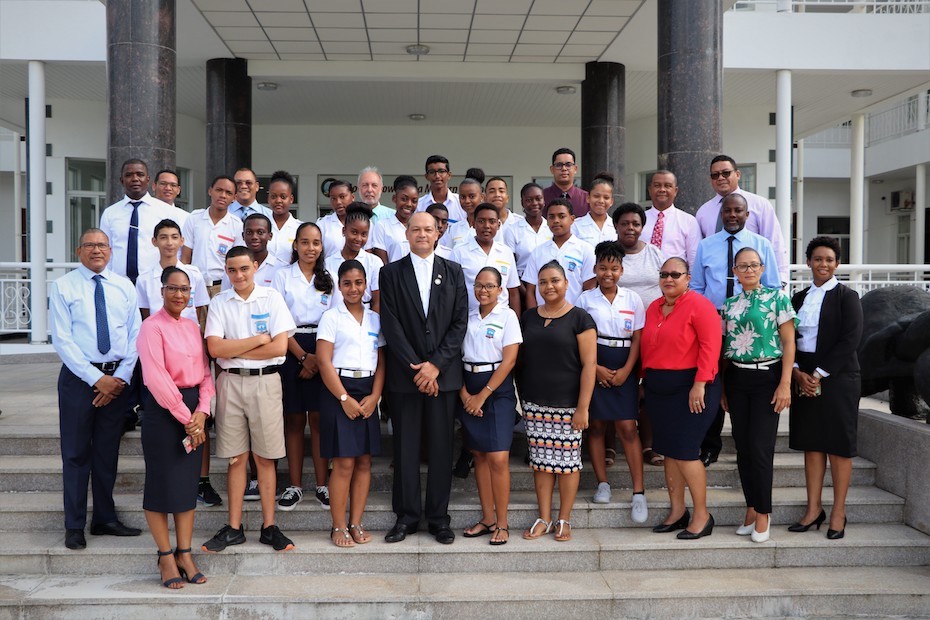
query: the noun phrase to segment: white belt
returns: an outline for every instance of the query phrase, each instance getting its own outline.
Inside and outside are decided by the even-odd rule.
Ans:
[[[732,364],[738,368],[754,370],[769,370],[771,366],[781,362],[781,359],[775,359],[762,362],[746,363],[731,361]]]
[[[363,370],[343,369],[339,368],[337,372],[339,376],[349,378],[367,378],[371,377],[375,375],[374,371]]]
[[[465,362],[463,364],[465,371],[473,373],[478,373],[496,370],[500,366],[500,362],[488,363],[480,363],[476,364]]]
[[[312,334],[317,334],[317,326],[301,326],[296,328],[295,333]]]
[[[622,338],[599,337],[595,340],[597,344],[607,346],[613,348],[627,348],[631,347],[632,339]]]

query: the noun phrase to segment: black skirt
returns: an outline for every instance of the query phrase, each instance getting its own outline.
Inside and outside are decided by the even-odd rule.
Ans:
[[[639,394],[638,377],[634,369],[623,384],[613,387],[602,387],[596,383],[593,391],[590,409],[590,419],[595,420],[605,420],[609,421],[638,419],[639,405]],[[626,363],[630,352],[630,347],[610,347],[606,345],[597,344],[597,364],[612,369],[622,368]]]
[[[381,440],[380,435],[380,421],[377,409],[367,418],[348,419],[338,398],[330,393],[328,389],[324,389],[320,397],[320,455],[325,458],[349,458],[367,455],[380,455]],[[372,393],[374,377],[360,378],[339,377],[348,394],[358,400]]]
[[[483,414],[480,418],[466,412],[458,398],[457,412],[464,431],[466,448],[480,452],[497,452],[510,450],[516,418],[516,396],[512,376],[508,375],[498,388],[488,396],[482,408]],[[483,390],[494,371],[475,373],[465,371],[464,376],[465,387],[470,394],[476,394]]]
[[[857,426],[861,384],[860,372],[836,372],[821,379],[821,395],[816,397],[798,396],[796,390],[792,395],[789,417],[789,446],[792,450],[819,452],[850,458],[857,456]],[[814,371],[812,354],[797,351],[797,358],[800,369],[809,373]]]
[[[665,456],[679,460],[697,460],[700,456],[701,444],[718,411],[722,388],[722,383],[718,374],[713,383],[707,383],[705,389],[705,410],[699,414],[692,414],[689,409],[688,396],[694,382],[697,369],[679,370],[665,370],[647,369],[645,379],[645,400],[653,428],[653,446],[654,451]]]
[[[188,454],[181,443],[187,435],[183,425],[166,409],[160,406],[148,390],[143,388],[142,402],[145,413],[141,434],[145,466],[145,478],[143,504],[145,510],[161,513],[180,513],[195,509],[201,467],[203,444]],[[180,389],[185,404],[194,412],[199,400],[199,387]]]
[[[326,390],[318,373],[309,379],[303,379],[298,376],[302,365],[299,360],[289,350],[280,371],[282,383],[283,399],[283,414],[299,413],[320,411],[320,394]],[[297,333],[293,336],[299,345],[307,352],[316,355],[316,334],[302,333]]]

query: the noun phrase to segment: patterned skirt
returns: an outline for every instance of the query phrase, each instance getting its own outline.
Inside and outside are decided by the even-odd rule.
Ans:
[[[559,408],[522,401],[522,407],[529,447],[530,467],[537,471],[558,474],[568,474],[582,470],[581,453],[582,432],[572,429],[573,408]]]

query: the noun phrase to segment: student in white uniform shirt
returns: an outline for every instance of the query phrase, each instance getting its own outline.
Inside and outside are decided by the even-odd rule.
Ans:
[[[544,302],[536,287],[539,269],[548,262],[556,260],[564,269],[568,287],[566,294],[566,302],[574,304],[583,290],[593,288],[595,284],[594,271],[595,260],[593,246],[571,235],[571,225],[574,221],[572,202],[566,199],[555,199],[546,206],[547,224],[554,238],[537,247],[533,252],[525,268],[522,279],[526,286],[526,308],[533,308]]]
[[[613,196],[614,180],[612,176],[606,173],[599,173],[594,179],[587,196],[589,210],[587,214],[575,220],[572,226],[572,235],[588,243],[593,247],[603,241],[617,241],[617,233],[608,214],[609,210],[613,204]]]
[[[252,251],[253,255],[259,266],[254,276],[254,283],[259,286],[271,286],[274,274],[279,269],[287,265],[267,250],[269,242],[273,237],[271,220],[263,214],[254,213],[246,217],[243,226],[242,236],[246,246]],[[230,288],[229,276],[224,273],[221,291]]]
[[[282,264],[289,264],[297,229],[301,222],[291,214],[290,209],[294,200],[295,181],[292,175],[284,170],[273,173],[268,190],[269,204],[272,212],[273,234],[268,244],[268,251],[276,256]]]
[[[459,416],[464,431],[465,445],[475,457],[475,475],[482,512],[481,519],[463,532],[469,538],[490,534],[490,545],[505,545],[509,538],[508,510],[510,487],[509,456],[516,413],[516,397],[512,373],[523,338],[518,317],[512,309],[500,306],[498,300],[502,292],[502,276],[493,266],[480,269],[472,286],[477,305],[469,314],[466,334],[463,343],[464,384],[460,391],[461,406]]]
[[[181,193],[181,188],[178,174],[175,170],[167,169],[163,169],[158,172],[153,179],[152,190],[154,196],[169,206],[170,214],[170,219],[174,220],[181,228],[189,216],[190,212],[175,205],[175,202]]]
[[[435,203],[426,208],[426,212],[433,215],[437,225],[437,229],[440,239],[445,233],[449,227],[448,210],[445,205],[439,203]],[[452,254],[452,250],[444,246],[437,240],[434,250],[434,254],[443,258],[451,260]]]
[[[519,220],[523,219],[523,216],[512,212],[508,207],[509,197],[509,192],[505,181],[500,177],[492,177],[487,183],[485,187],[485,195],[487,202],[495,205],[498,210],[501,223],[496,241],[505,242],[506,231],[517,224]]]
[[[432,155],[427,158],[425,165],[425,177],[429,184],[429,191],[419,198],[416,211],[423,212],[430,204],[439,203],[444,204],[449,211],[451,224],[466,218],[459,201],[459,196],[450,190],[448,184],[452,174],[448,159],[441,155]]]
[[[333,212],[316,220],[323,236],[324,250],[324,258],[338,254],[344,243],[344,238],[342,232],[345,220],[346,209],[354,200],[351,185],[345,180],[335,180],[330,184],[328,192],[329,199]]]
[[[440,238],[440,245],[453,249],[465,243],[475,235],[474,222],[474,212],[476,207],[484,202],[484,193],[481,185],[476,179],[466,178],[459,185],[459,197],[462,210],[464,214],[464,219],[450,224],[446,234]]]
[[[472,287],[479,272],[485,267],[493,267],[502,275],[504,287],[499,294],[498,304],[504,307],[520,307],[519,292],[519,280],[516,268],[516,262],[512,251],[503,244],[494,240],[500,226],[497,207],[490,203],[482,203],[473,211],[476,233],[471,239],[452,250],[451,260],[460,263],[464,272],[466,287]],[[475,296],[469,296],[469,311],[477,309],[479,301]]]
[[[381,258],[386,265],[409,254],[409,243],[406,238],[406,229],[409,218],[416,210],[418,195],[417,183],[415,179],[407,174],[396,177],[393,184],[394,192],[392,199],[395,206],[394,216],[379,220],[375,226],[371,238],[372,253]]]
[[[596,261],[595,270],[597,287],[581,294],[576,305],[590,314],[597,327],[597,358],[596,381],[590,407],[589,448],[592,464],[599,485],[593,499],[594,503],[609,503],[611,494],[607,476],[605,456],[605,435],[608,425],[612,423],[622,443],[633,486],[632,521],[643,524],[649,516],[644,491],[643,453],[637,429],[637,421],[639,410],[639,379],[636,368],[639,352],[641,331],[645,321],[645,310],[640,295],[617,285],[623,273],[623,251],[619,245],[609,240],[598,244],[595,249]]]
[[[350,260],[356,260],[365,268],[366,278],[366,290],[361,301],[374,312],[379,312],[380,308],[379,273],[384,264],[378,256],[363,250],[369,239],[369,232],[373,215],[370,209],[360,203],[353,203],[346,211],[345,222],[343,230],[345,241],[342,251],[325,259],[325,268],[331,275],[338,273],[342,264]],[[339,307],[343,302],[340,290],[336,288],[333,294],[333,307]]]
[[[222,174],[213,180],[208,191],[211,201],[209,208],[195,210],[182,227],[184,242],[181,259],[183,263],[195,265],[201,272],[211,299],[219,292],[225,272],[225,256],[228,250],[237,245],[244,245],[242,238],[243,223],[240,219],[229,213],[228,208],[235,195],[235,183],[231,177]]]
[[[377,411],[385,380],[384,353],[385,338],[381,332],[380,317],[361,301],[368,287],[365,268],[358,260],[350,259],[341,264],[337,273],[341,301],[323,314],[319,326],[317,356],[321,375],[326,388],[320,397],[321,451],[324,457],[334,460],[330,482],[332,527],[330,536],[335,546],[348,547],[369,542],[371,538],[361,524],[371,480],[371,456],[380,453],[380,423]],[[350,514],[346,524],[347,506]]]
[[[188,275],[191,289],[188,306],[181,312],[181,316],[192,320],[203,326],[206,318],[206,308],[210,303],[202,275],[196,266],[179,263],[177,258],[179,250],[183,245],[183,238],[178,224],[171,219],[164,219],[155,226],[154,236],[150,242],[160,251],[160,260],[156,267],[140,275],[136,283],[139,307],[143,320],[163,307],[161,275],[166,267],[177,267]]]
[[[328,463],[320,454],[319,400],[322,387],[316,356],[316,335],[321,316],[331,305],[333,294],[333,279],[324,266],[322,234],[316,224],[305,222],[298,228],[291,265],[281,269],[275,274],[272,287],[283,296],[297,327],[296,333],[288,340],[288,353],[283,365],[285,434],[289,475],[289,485],[278,501],[279,509],[292,510],[302,499],[302,469],[304,458],[304,430],[310,421],[312,456],[316,481],[316,498],[324,507],[329,506],[329,495],[326,480]]]
[[[518,273],[522,279],[525,268],[531,254],[538,246],[547,241],[551,240],[552,236],[543,214],[544,201],[542,187],[533,182],[525,184],[521,190],[521,203],[524,213],[524,217],[514,221],[514,224],[503,231],[503,241],[516,255]]]

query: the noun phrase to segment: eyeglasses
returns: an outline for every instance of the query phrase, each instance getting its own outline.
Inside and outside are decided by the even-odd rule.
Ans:
[[[180,187],[181,186],[177,183],[162,181],[158,181],[156,184],[157,186],[175,189]]]
[[[575,162],[557,162],[552,164],[552,167],[559,169],[571,169],[576,165]]]
[[[192,290],[190,286],[182,286],[166,285],[162,287],[167,293],[172,294],[181,293],[185,294],[189,294]]]
[[[755,262],[751,263],[743,264],[738,264],[733,267],[740,273],[745,273],[749,271],[756,271],[760,269],[763,265],[762,263]]]
[[[500,287],[496,284],[485,284],[475,283],[473,288],[477,291],[492,291]]]
[[[235,184],[236,186],[243,185],[250,187],[254,185],[257,185],[257,182],[249,180],[235,180]]]
[[[99,242],[95,243],[91,242],[86,242],[81,244],[81,248],[88,251],[97,250],[105,250],[110,248],[109,244],[104,242]]]
[[[441,168],[439,169],[428,169],[426,172],[427,175],[430,176],[440,175],[449,173],[448,169]]]
[[[712,172],[711,171],[710,176],[712,180],[717,180],[721,175],[724,179],[728,179],[733,173],[737,171],[734,169],[725,170]]]
[[[659,271],[659,277],[661,281],[670,277],[674,280],[678,280],[683,276],[689,274],[681,272],[673,272]]]

